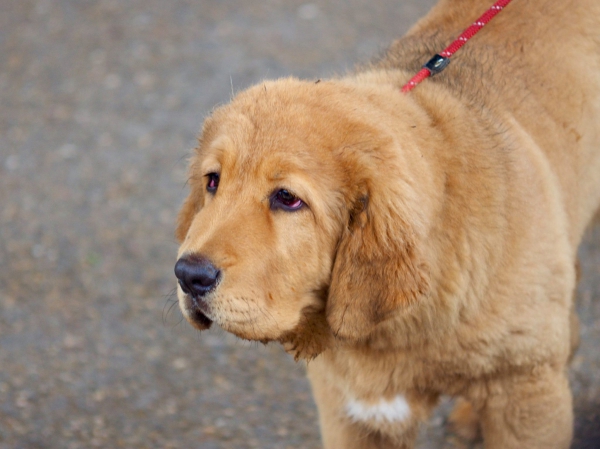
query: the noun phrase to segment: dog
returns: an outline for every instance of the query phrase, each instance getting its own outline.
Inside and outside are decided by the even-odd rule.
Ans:
[[[451,416],[460,431],[481,433],[486,449],[568,448],[573,435],[572,398],[567,379],[567,364],[578,343],[578,321],[574,311],[577,247],[600,202],[600,1],[514,0],[455,54],[448,68],[404,94],[400,88],[429,60],[490,6],[488,0],[442,0],[383,56],[345,76],[316,82],[291,78],[265,81],[240,93],[206,119],[189,167],[190,191],[179,213],[176,234],[180,244],[175,270],[180,308],[191,324],[202,331],[213,323],[243,339],[265,342],[278,341],[298,360],[306,360],[325,448],[414,448],[419,423],[428,419],[441,394],[461,398]]]

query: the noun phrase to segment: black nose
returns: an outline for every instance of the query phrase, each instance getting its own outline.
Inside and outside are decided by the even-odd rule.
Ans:
[[[181,257],[176,263],[174,271],[181,287],[184,292],[197,298],[203,296],[213,288],[214,288],[220,276],[220,271],[207,259],[201,256],[193,255]]]

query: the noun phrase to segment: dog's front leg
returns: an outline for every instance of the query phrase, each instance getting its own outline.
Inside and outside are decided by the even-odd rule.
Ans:
[[[566,449],[570,447],[573,423],[572,398],[566,375],[563,369],[547,366],[534,368],[531,373],[506,377],[500,380],[490,381],[487,385],[488,396],[481,411],[481,424],[486,449]]]
[[[352,397],[351,386],[338,376],[325,361],[318,358],[307,365],[314,397],[319,411],[321,434],[325,449],[414,449],[419,423],[427,419],[437,400],[437,395],[419,395],[414,392],[405,395],[398,394],[390,398],[366,402]]]

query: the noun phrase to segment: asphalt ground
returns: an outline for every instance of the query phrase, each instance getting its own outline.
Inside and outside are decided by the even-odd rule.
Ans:
[[[303,371],[280,347],[243,343],[217,329],[200,334],[183,321],[173,299],[173,265],[177,248],[173,233],[176,213],[186,193],[186,160],[203,119],[215,105],[228,101],[232,93],[263,79],[294,75],[304,78],[319,78],[344,72],[381,51],[431,6],[433,0],[331,0],[312,3],[277,0],[248,1],[134,0],[3,0],[0,4],[0,448],[319,448],[317,413]],[[583,270],[578,307],[582,321],[582,343],[571,370],[576,412],[576,448],[600,448],[600,228],[598,224],[589,230],[580,252]],[[448,400],[424,428],[419,442],[422,448],[470,448],[445,428],[445,415],[450,405]]]

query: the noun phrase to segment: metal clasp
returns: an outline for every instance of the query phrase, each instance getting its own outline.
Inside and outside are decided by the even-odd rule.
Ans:
[[[437,54],[427,62],[423,67],[430,71],[431,76],[432,76],[440,72],[446,68],[450,62],[449,58]]]

